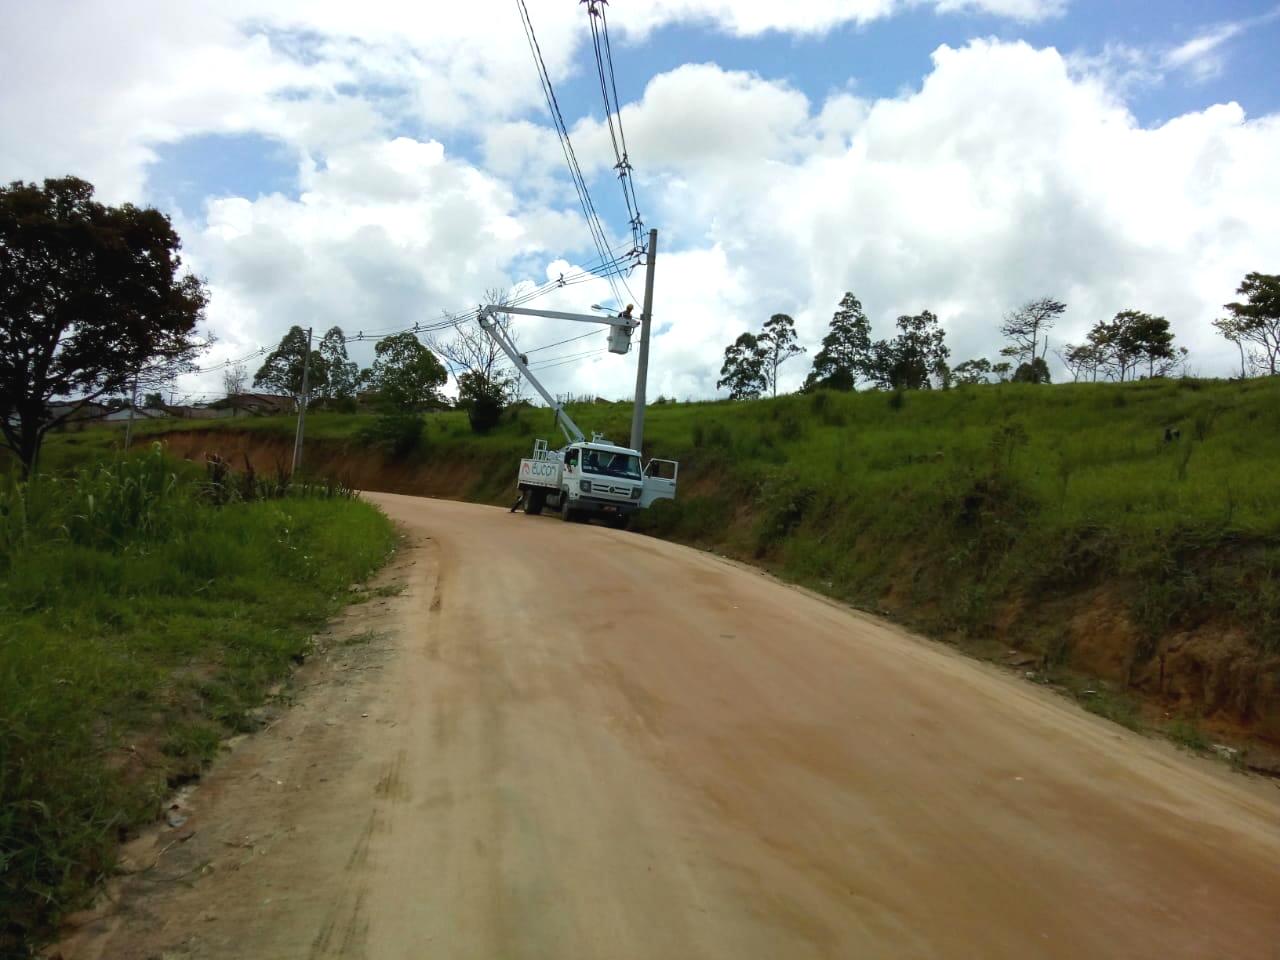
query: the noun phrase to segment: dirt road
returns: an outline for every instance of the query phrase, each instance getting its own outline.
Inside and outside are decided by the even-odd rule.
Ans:
[[[62,945],[66,958],[556,958],[560,960],[742,958],[1280,958],[1280,792],[1109,725],[1028,684],[711,556],[638,536],[463,504],[372,494],[410,533],[397,573],[407,589],[355,609],[323,663],[302,673],[298,703],[266,731],[236,748],[190,798],[192,823],[145,840],[143,871],[121,891],[120,905]],[[373,626],[381,638],[344,646],[339,638]]]

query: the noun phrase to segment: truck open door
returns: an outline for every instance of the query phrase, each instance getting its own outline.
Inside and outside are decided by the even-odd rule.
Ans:
[[[642,494],[640,504],[641,508],[647,508],[658,499],[675,499],[679,465],[676,461],[657,459],[652,459],[644,465]]]

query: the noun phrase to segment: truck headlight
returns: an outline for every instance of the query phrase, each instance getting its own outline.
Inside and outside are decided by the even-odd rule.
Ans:
[[[634,500],[640,499],[642,493],[641,488],[637,487],[632,487],[630,494],[630,498]]]
[[[590,481],[586,480],[580,480],[580,488],[581,492],[586,493],[590,493],[592,490],[592,486]]]

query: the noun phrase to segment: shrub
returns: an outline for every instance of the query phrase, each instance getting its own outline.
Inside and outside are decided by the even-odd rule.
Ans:
[[[403,459],[418,450],[424,443],[424,420],[419,414],[401,413],[386,413],[377,417],[370,423],[362,427],[356,436],[363,443],[379,447],[395,459]]]

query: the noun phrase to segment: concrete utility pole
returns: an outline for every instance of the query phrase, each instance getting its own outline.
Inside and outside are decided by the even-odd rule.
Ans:
[[[308,404],[309,372],[309,362],[312,340],[312,328],[308,328],[306,342],[300,400],[291,474],[296,474],[302,462],[302,453],[305,425],[306,408]]]
[[[657,251],[657,229],[650,230],[647,257],[647,267],[644,298],[642,312],[638,364],[630,442],[630,447],[638,451],[642,451],[646,398],[647,377],[655,267]]]

